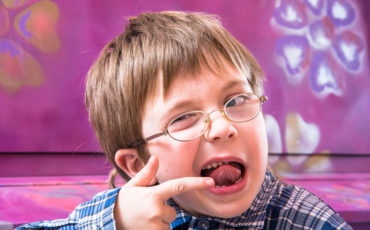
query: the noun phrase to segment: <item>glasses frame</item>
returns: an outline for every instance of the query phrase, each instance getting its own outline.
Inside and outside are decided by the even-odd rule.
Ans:
[[[170,136],[174,140],[182,142],[186,142],[194,140],[198,138],[204,134],[208,129],[209,123],[209,115],[214,112],[216,111],[220,111],[223,117],[228,120],[232,122],[238,123],[242,123],[247,122],[254,119],[261,112],[263,103],[268,100],[267,96],[263,95],[259,96],[254,93],[242,93],[244,94],[240,94],[236,95],[226,102],[223,109],[219,110],[214,110],[208,113],[207,113],[203,111],[190,111],[179,115],[174,118],[167,124],[165,129],[162,131],[158,133],[152,135],[146,138],[140,139],[130,145],[130,148],[135,148],[142,144],[144,144],[156,138],[166,135]],[[200,112],[204,113],[206,118],[205,123],[206,124],[204,129],[201,133],[201,134],[192,139],[188,140],[180,140],[175,138],[169,134],[168,129],[169,124],[180,116],[193,112]],[[236,97],[241,95],[254,95],[258,98],[260,103],[260,107],[257,113],[251,118],[244,121],[235,121],[231,119],[225,111],[225,108],[228,102]]]

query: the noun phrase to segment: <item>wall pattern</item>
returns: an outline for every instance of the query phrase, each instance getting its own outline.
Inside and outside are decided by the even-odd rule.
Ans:
[[[356,139],[353,135],[357,136],[357,132],[352,129],[348,130],[339,128],[344,126],[349,127],[349,123],[357,120],[363,125],[361,112],[355,114],[348,112],[356,110],[357,103],[363,97],[364,108],[369,108],[368,93],[358,94],[352,91],[361,90],[361,86],[357,87],[353,84],[362,73],[367,72],[364,77],[368,77],[368,60],[365,60],[365,49],[366,33],[361,27],[361,13],[354,2],[342,0],[310,0],[298,1],[283,0],[276,1],[271,20],[271,27],[279,32],[279,36],[275,43],[276,63],[283,70],[287,85],[291,88],[298,88],[304,84],[303,88],[310,89],[304,96],[300,94],[301,102],[306,108],[287,112],[285,116],[285,135],[281,136],[279,124],[272,115],[267,115],[267,122],[269,131],[270,147],[270,152],[303,153],[325,153],[336,152],[343,153],[366,152],[366,140]],[[296,166],[303,167],[307,157],[302,157],[292,160],[288,157],[289,166]],[[324,110],[320,112],[314,103],[306,104],[305,100],[314,100],[318,103],[330,105],[331,109]],[[337,124],[333,123],[329,130],[327,124],[335,121],[331,119],[325,119],[325,124],[320,124],[320,118],[324,118],[324,113],[328,113],[337,118]],[[331,167],[331,162],[323,158],[318,162],[313,163],[327,169]],[[336,139],[335,148],[325,143],[328,139],[327,135],[331,135]],[[317,115],[312,119],[304,118],[317,111]],[[349,142],[353,142],[353,148],[348,150],[346,146]],[[284,162],[281,158],[280,162],[273,162],[281,167]],[[340,136],[348,143],[338,141]],[[337,102],[333,103],[331,98],[335,98]],[[312,167],[309,163],[305,167]],[[369,119],[365,119],[368,125]],[[363,128],[359,128],[360,133]]]
[[[148,0],[136,1],[124,1],[114,0],[100,1],[0,0],[0,151],[100,151],[89,124],[83,102],[84,78],[88,68],[106,42],[121,32],[127,17],[146,11],[176,10],[202,11],[219,15],[225,27],[252,51],[265,71],[267,79],[265,90],[269,100],[264,107],[271,153],[350,153],[361,154],[370,152],[370,114],[369,46],[369,27],[365,24],[370,20],[365,10],[370,8],[370,2],[363,0],[275,0],[245,1],[237,0],[232,3],[220,0],[208,1],[185,0],[177,1],[161,0],[159,4]],[[289,164],[301,165],[305,160],[304,156],[301,161],[293,160]],[[330,167],[330,161],[326,161],[325,167]]]

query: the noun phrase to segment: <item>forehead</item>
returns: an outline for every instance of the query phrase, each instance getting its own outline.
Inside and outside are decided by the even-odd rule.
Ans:
[[[151,105],[155,100],[160,98],[165,102],[171,94],[175,93],[181,93],[184,86],[191,83],[193,87],[196,87],[193,82],[200,82],[210,80],[209,78],[214,77],[213,81],[221,80],[226,81],[230,80],[231,81],[237,78],[244,83],[246,83],[251,87],[248,82],[250,78],[250,71],[247,73],[241,73],[237,68],[222,57],[217,55],[218,57],[216,60],[215,57],[207,57],[207,59],[196,68],[187,70],[183,70],[169,79],[164,79],[163,75],[159,76],[159,80],[153,94],[149,96],[148,100]],[[170,82],[167,84],[163,83],[165,82]]]
[[[242,88],[249,92],[252,92],[251,87],[248,82],[249,76],[245,76],[237,70],[237,68],[223,60],[222,61],[221,65],[201,65],[201,68],[197,72],[193,71],[183,72],[175,76],[170,85],[166,89],[160,79],[155,92],[147,101],[144,108],[144,114],[147,112],[151,112],[159,107],[160,107],[164,110],[179,101],[184,101],[188,99],[201,99],[201,94],[206,94],[211,92],[214,95],[212,91],[216,92],[217,91],[227,90],[233,88]]]
[[[160,94],[156,95],[157,100],[159,98],[165,102],[171,101],[171,98],[180,94],[182,97],[197,97],[201,95],[189,95],[188,93],[189,91],[193,92],[195,91],[200,93],[203,91],[209,91],[207,90],[216,91],[219,89],[227,89],[233,86],[242,85],[244,88],[247,84],[250,89],[248,82],[247,77],[245,77],[234,67],[224,62],[222,68],[216,67],[211,68],[205,67],[201,68],[198,72],[194,73],[184,73],[176,77],[166,91],[162,88]]]

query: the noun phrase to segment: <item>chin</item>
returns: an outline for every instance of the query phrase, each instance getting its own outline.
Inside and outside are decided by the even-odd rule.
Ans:
[[[222,214],[222,217],[225,218],[230,218],[234,217],[239,216],[243,213],[247,211],[250,207],[252,202],[253,201],[249,202],[248,203],[241,206],[241,203],[239,203],[236,205],[240,207],[230,207],[228,211],[225,210]]]
[[[248,209],[251,205],[252,201],[245,201],[235,200],[237,201],[230,202],[226,202],[222,204],[216,204],[212,207],[211,207],[207,210],[203,210],[202,214],[209,216],[223,218],[232,218],[238,216],[239,216],[243,213],[248,210]]]

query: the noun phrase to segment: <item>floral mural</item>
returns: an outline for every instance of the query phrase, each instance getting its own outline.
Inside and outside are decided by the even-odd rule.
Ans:
[[[24,7],[30,1],[9,1],[3,0],[3,6],[0,5],[0,16],[2,23],[0,29],[0,59],[1,63],[0,70],[0,85],[6,90],[13,92],[17,91],[22,85],[41,86],[44,80],[44,75],[42,67],[38,61],[24,48],[22,43],[16,41],[22,39],[44,53],[56,52],[60,47],[59,37],[55,32],[55,23],[57,22],[59,10],[56,4],[47,0],[34,3],[28,7]],[[6,34],[13,24],[19,38],[7,38]],[[10,14],[13,10],[20,8],[25,8],[16,14],[13,21],[10,20]]]
[[[342,121],[347,123],[348,115],[342,112],[354,110],[354,106],[349,100],[356,91],[366,90],[359,87],[354,87],[353,82],[359,78],[369,76],[365,52],[366,36],[361,24],[361,14],[355,1],[337,0],[278,0],[275,4],[270,23],[271,27],[279,33],[274,48],[276,56],[275,62],[284,72],[288,88],[292,89],[296,88],[305,89],[305,95],[300,95],[303,104],[308,100],[316,104],[331,104],[334,100],[343,104],[343,106],[336,106],[330,111],[321,111],[321,113],[343,113]],[[317,112],[319,108],[307,106],[305,109],[291,110],[286,111],[284,123],[278,123],[272,115],[266,115],[269,136],[270,152],[281,153],[328,153],[332,152],[347,153],[354,150],[344,148],[341,152],[332,149],[330,145],[318,144],[325,142],[328,131],[326,125],[319,125],[320,116],[312,116],[306,121],[307,114]],[[289,166],[298,165],[305,168],[304,162],[308,158],[303,156],[290,161],[288,156]],[[332,126],[332,132],[339,136],[341,131],[352,133],[352,131],[341,130],[335,131],[336,127]],[[324,168],[330,168],[330,161],[322,157]],[[347,141],[363,145],[367,144],[348,137]],[[362,103],[369,105],[369,99],[364,99]],[[285,126],[283,135],[280,129],[281,124]],[[273,162],[278,165],[284,162]],[[321,162],[313,162],[317,165]],[[363,149],[364,153],[369,151]],[[358,103],[355,98],[354,103]],[[328,119],[327,123],[332,122]]]
[[[356,210],[353,215],[358,218],[358,210],[369,210],[369,192],[367,162],[356,159],[365,159],[370,151],[370,97],[369,42],[370,0],[259,0],[255,1],[193,0],[103,0],[74,1],[56,0],[0,0],[0,152],[6,153],[27,152],[35,153],[43,158],[52,152],[60,152],[73,155],[77,152],[87,152],[84,157],[95,156],[91,152],[101,151],[89,123],[84,103],[84,79],[89,67],[105,44],[113,37],[121,33],[128,18],[141,12],[169,10],[200,11],[218,15],[226,29],[251,51],[264,70],[266,77],[264,84],[267,101],[263,106],[270,155],[269,160],[274,169],[288,173],[292,182],[308,188],[340,211]],[[66,216],[77,204],[106,188],[105,179],[75,183],[61,179],[44,182],[47,177],[25,184],[23,180],[36,180],[26,174],[20,184],[14,183],[14,177],[2,178],[3,188],[1,199],[9,208],[1,213],[2,219],[18,223]],[[332,175],[336,180],[323,180],[317,172],[343,172],[342,168],[348,173]],[[30,215],[22,209],[13,209],[21,205],[37,208],[39,215]],[[334,160],[332,154],[343,155],[351,162]],[[23,166],[43,164],[35,160],[30,163],[25,161]],[[366,172],[361,177],[357,167]],[[5,161],[3,172],[9,167]],[[308,174],[293,174],[304,171]]]
[[[108,0],[103,4],[99,1],[82,1],[76,2],[41,0],[0,0],[0,151],[100,151],[89,123],[83,102],[84,78],[89,67],[105,43],[111,38],[121,32],[128,17],[144,11],[176,10],[203,11],[219,15],[226,28],[253,52],[266,74],[265,90],[269,100],[263,107],[267,127],[270,152],[279,154],[296,153],[307,155],[325,153],[369,153],[370,149],[370,116],[364,116],[370,112],[368,40],[366,23],[369,17],[362,9],[369,5],[369,1],[329,0],[314,0],[236,1],[231,4],[224,1],[161,1],[161,5],[147,1],[130,1]],[[288,161],[289,167],[311,167],[303,156],[300,161]],[[330,167],[330,161],[321,162],[322,167]]]

